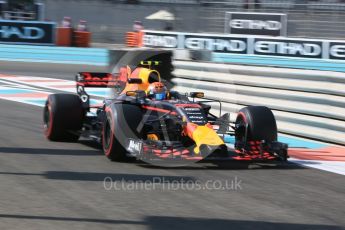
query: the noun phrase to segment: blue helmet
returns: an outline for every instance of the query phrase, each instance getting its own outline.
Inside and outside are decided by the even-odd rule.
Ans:
[[[153,99],[158,100],[163,100],[167,99],[167,89],[162,82],[155,82],[151,84],[149,88],[149,94]]]

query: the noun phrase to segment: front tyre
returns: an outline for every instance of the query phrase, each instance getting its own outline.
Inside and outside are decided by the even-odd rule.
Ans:
[[[239,112],[236,121],[236,127],[235,135],[236,141],[246,142],[251,141],[259,141],[263,140],[271,142],[277,141],[277,127],[275,118],[271,110],[264,106],[247,106],[249,107],[242,108]]]
[[[106,114],[105,120],[103,124],[102,137],[102,144],[104,153],[107,157],[109,159],[113,161],[129,161],[133,159],[132,157],[128,157],[127,154],[126,146],[130,138],[138,140],[142,139],[141,130],[138,130],[140,122],[142,121],[142,114],[141,109],[134,105],[120,104],[111,104],[105,108]]]

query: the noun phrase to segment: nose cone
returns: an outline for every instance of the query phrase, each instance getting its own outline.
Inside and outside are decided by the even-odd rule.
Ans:
[[[200,145],[207,146],[207,152],[210,151],[210,153],[217,149],[219,145],[224,145],[224,142],[214,130],[206,126],[197,126],[193,132],[192,133],[192,138],[196,144],[196,148],[195,146],[194,151],[196,154],[200,154]]]

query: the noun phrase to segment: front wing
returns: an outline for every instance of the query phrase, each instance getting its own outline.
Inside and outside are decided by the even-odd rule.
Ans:
[[[285,143],[277,142],[266,143],[260,142],[254,142],[246,143],[246,145],[239,148],[239,143],[234,146],[230,145],[226,145],[226,149],[221,150],[219,149],[213,149],[204,153],[203,151],[199,154],[194,153],[193,149],[194,147],[187,148],[183,146],[178,142],[156,141],[152,141],[129,139],[126,147],[129,156],[137,158],[139,160],[160,160],[158,159],[177,161],[201,161],[205,162],[220,161],[227,161],[231,160],[240,161],[262,161],[286,161],[288,157],[287,152],[288,147]]]

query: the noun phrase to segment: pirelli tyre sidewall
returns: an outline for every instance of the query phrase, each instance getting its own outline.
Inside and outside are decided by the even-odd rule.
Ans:
[[[235,135],[237,141],[257,141],[261,140],[270,141],[277,141],[277,127],[275,118],[271,110],[264,106],[247,106],[249,107],[242,108],[239,112],[236,121],[236,125],[240,124],[247,125],[247,140],[244,140],[245,130],[243,127],[238,130],[236,130]]]
[[[138,140],[142,139],[141,129],[142,113],[141,109],[137,106],[133,105],[117,103],[109,104],[105,108],[106,115],[103,123],[102,136],[102,144],[104,153],[110,160],[115,161],[126,161],[133,160],[133,158],[127,156],[127,152],[126,148],[129,139],[134,139]]]
[[[44,133],[46,137],[50,140],[55,141],[77,141],[79,137],[82,126],[85,113],[83,108],[82,103],[78,95],[68,94],[50,94],[46,102],[43,113],[44,129]]]

